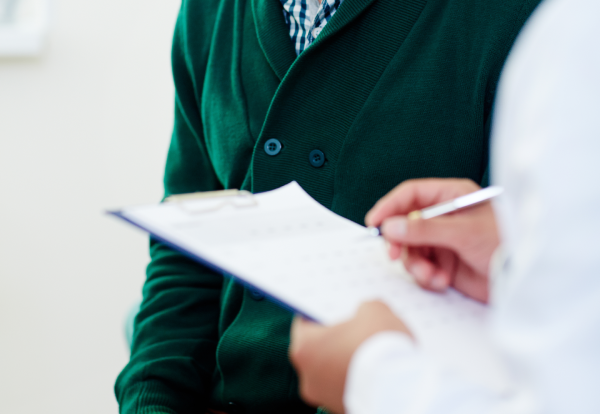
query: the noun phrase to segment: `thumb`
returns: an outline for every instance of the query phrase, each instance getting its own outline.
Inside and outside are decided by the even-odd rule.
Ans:
[[[465,236],[466,229],[463,220],[456,216],[448,216],[438,217],[426,220],[418,219],[409,219],[403,216],[395,216],[384,221],[381,227],[381,232],[385,239],[391,243],[417,246],[444,247],[453,250],[459,249]]]

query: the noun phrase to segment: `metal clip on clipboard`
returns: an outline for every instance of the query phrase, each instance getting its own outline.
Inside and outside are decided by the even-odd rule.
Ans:
[[[257,201],[253,194],[245,190],[230,189],[226,190],[173,195],[168,197],[163,201],[166,203],[176,203],[181,209],[190,214],[199,214],[217,211],[228,205],[238,208],[252,207],[258,205]],[[205,206],[201,206],[190,208],[188,202],[198,200],[214,200],[218,202]]]

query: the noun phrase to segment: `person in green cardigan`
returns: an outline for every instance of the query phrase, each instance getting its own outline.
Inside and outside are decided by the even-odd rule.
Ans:
[[[175,31],[172,59],[176,96],[174,129],[166,166],[164,195],[235,188],[258,192],[274,189],[295,180],[322,205],[360,224],[372,205],[392,188],[407,179],[425,177],[461,177],[487,184],[488,138],[496,82],[513,40],[539,0],[324,0],[320,5],[310,0],[183,0]],[[140,310],[135,320],[131,359],[116,381],[115,389],[121,413],[201,414],[210,411],[233,413],[313,413],[318,409],[305,405],[298,396],[298,382],[287,356],[292,315],[260,295],[152,240],[151,257]]]

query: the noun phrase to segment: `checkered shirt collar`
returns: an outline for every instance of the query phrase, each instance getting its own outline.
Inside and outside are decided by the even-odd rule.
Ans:
[[[294,45],[297,55],[303,52],[314,40],[313,29],[322,29],[337,10],[341,4],[343,0],[322,0],[322,4],[318,5],[318,0],[281,0],[284,11],[284,17],[289,29],[289,34]],[[316,11],[316,15],[312,16]]]

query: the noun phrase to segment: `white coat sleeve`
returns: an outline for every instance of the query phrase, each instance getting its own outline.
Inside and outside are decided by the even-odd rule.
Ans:
[[[403,334],[386,332],[374,336],[361,345],[353,357],[347,375],[344,402],[348,414],[386,413],[435,414],[482,414],[486,413],[529,414],[600,413],[600,194],[600,23],[600,2],[596,0],[547,0],[529,21],[512,52],[501,79],[492,134],[492,181],[506,190],[495,206],[507,258],[501,274],[492,283],[492,331],[495,342],[509,369],[513,386],[510,393],[501,395],[491,393],[453,372],[437,365]]]
[[[383,413],[397,413],[410,414],[436,412],[470,414],[482,414],[481,410],[489,404],[489,399],[494,397],[485,389],[480,389],[475,385],[435,364],[427,355],[423,354],[408,336],[397,332],[382,332],[371,337],[362,344],[354,354],[348,371],[344,401],[347,414]],[[461,401],[456,410],[448,410],[448,402]]]

